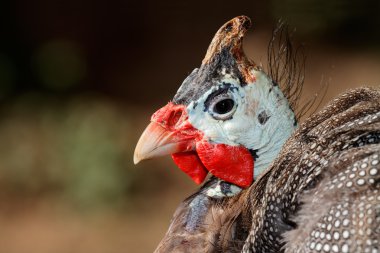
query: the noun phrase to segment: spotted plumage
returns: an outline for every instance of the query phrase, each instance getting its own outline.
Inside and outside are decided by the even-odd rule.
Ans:
[[[352,248],[349,252],[364,252],[364,245],[357,244],[364,241],[372,253],[379,249],[380,216],[376,219],[380,212],[379,191],[379,172],[378,157],[380,153],[380,142],[378,138],[380,131],[380,93],[375,90],[362,88],[343,94],[324,109],[307,120],[286,143],[284,148],[273,164],[259,180],[265,180],[265,188],[261,186],[259,191],[253,186],[251,190],[252,228],[244,246],[243,252],[259,252],[263,249],[267,252],[278,252],[282,247],[287,252],[317,252],[321,250],[343,252],[346,247]],[[360,209],[359,206],[366,206],[368,210]],[[282,223],[286,224],[285,229],[281,231]],[[365,223],[369,217],[372,223]]]

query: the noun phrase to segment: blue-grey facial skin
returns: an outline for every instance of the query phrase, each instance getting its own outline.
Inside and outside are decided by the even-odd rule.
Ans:
[[[254,157],[255,161],[254,170],[254,178],[257,178],[268,166],[278,154],[282,146],[292,133],[296,127],[294,124],[294,114],[286,98],[282,93],[279,87],[273,84],[273,82],[262,70],[252,69],[250,73],[254,81],[245,85],[241,85],[240,80],[223,69],[221,71],[223,78],[216,84],[212,86],[194,101],[190,102],[186,109],[189,116],[189,121],[193,127],[201,131],[208,142],[223,144],[231,146],[243,146],[249,150],[255,150]],[[221,98],[227,98],[234,101],[234,105],[229,112],[224,115],[217,115],[212,109],[213,102]]]

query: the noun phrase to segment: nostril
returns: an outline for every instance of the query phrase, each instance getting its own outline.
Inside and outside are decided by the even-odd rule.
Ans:
[[[177,124],[180,119],[182,115],[182,109],[181,111],[177,110],[173,112],[169,120],[169,125],[173,126]]]
[[[187,113],[185,111],[185,107],[182,105],[177,105],[170,102],[169,104],[160,109],[154,113],[151,119],[151,121],[156,122],[165,127],[170,128],[171,128],[177,125],[179,121],[187,120],[185,119],[187,118],[183,116]]]

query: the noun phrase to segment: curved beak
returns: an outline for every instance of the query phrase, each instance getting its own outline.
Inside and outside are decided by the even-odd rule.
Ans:
[[[176,131],[172,131],[165,128],[161,125],[155,122],[151,122],[144,131],[141,136],[136,146],[133,159],[135,164],[139,163],[140,161],[150,159],[156,157],[174,154],[174,153],[185,152],[191,151],[195,149],[195,141],[193,138],[189,138],[189,136],[183,136],[180,132]]]

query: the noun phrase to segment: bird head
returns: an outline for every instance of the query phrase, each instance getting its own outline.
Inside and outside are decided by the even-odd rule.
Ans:
[[[243,16],[239,16],[226,23],[218,30],[211,43],[200,67],[193,70],[191,74],[184,80],[171,102],[154,113],[149,124],[141,136],[135,149],[134,162],[137,163],[142,160],[165,155],[171,155],[176,165],[193,179],[198,184],[202,183],[209,173],[220,179],[244,188],[250,186],[255,178],[272,162],[279,152],[282,146],[296,127],[295,116],[287,100],[276,83],[257,65],[246,57],[243,51],[242,44],[243,38],[251,24],[250,18]]]

